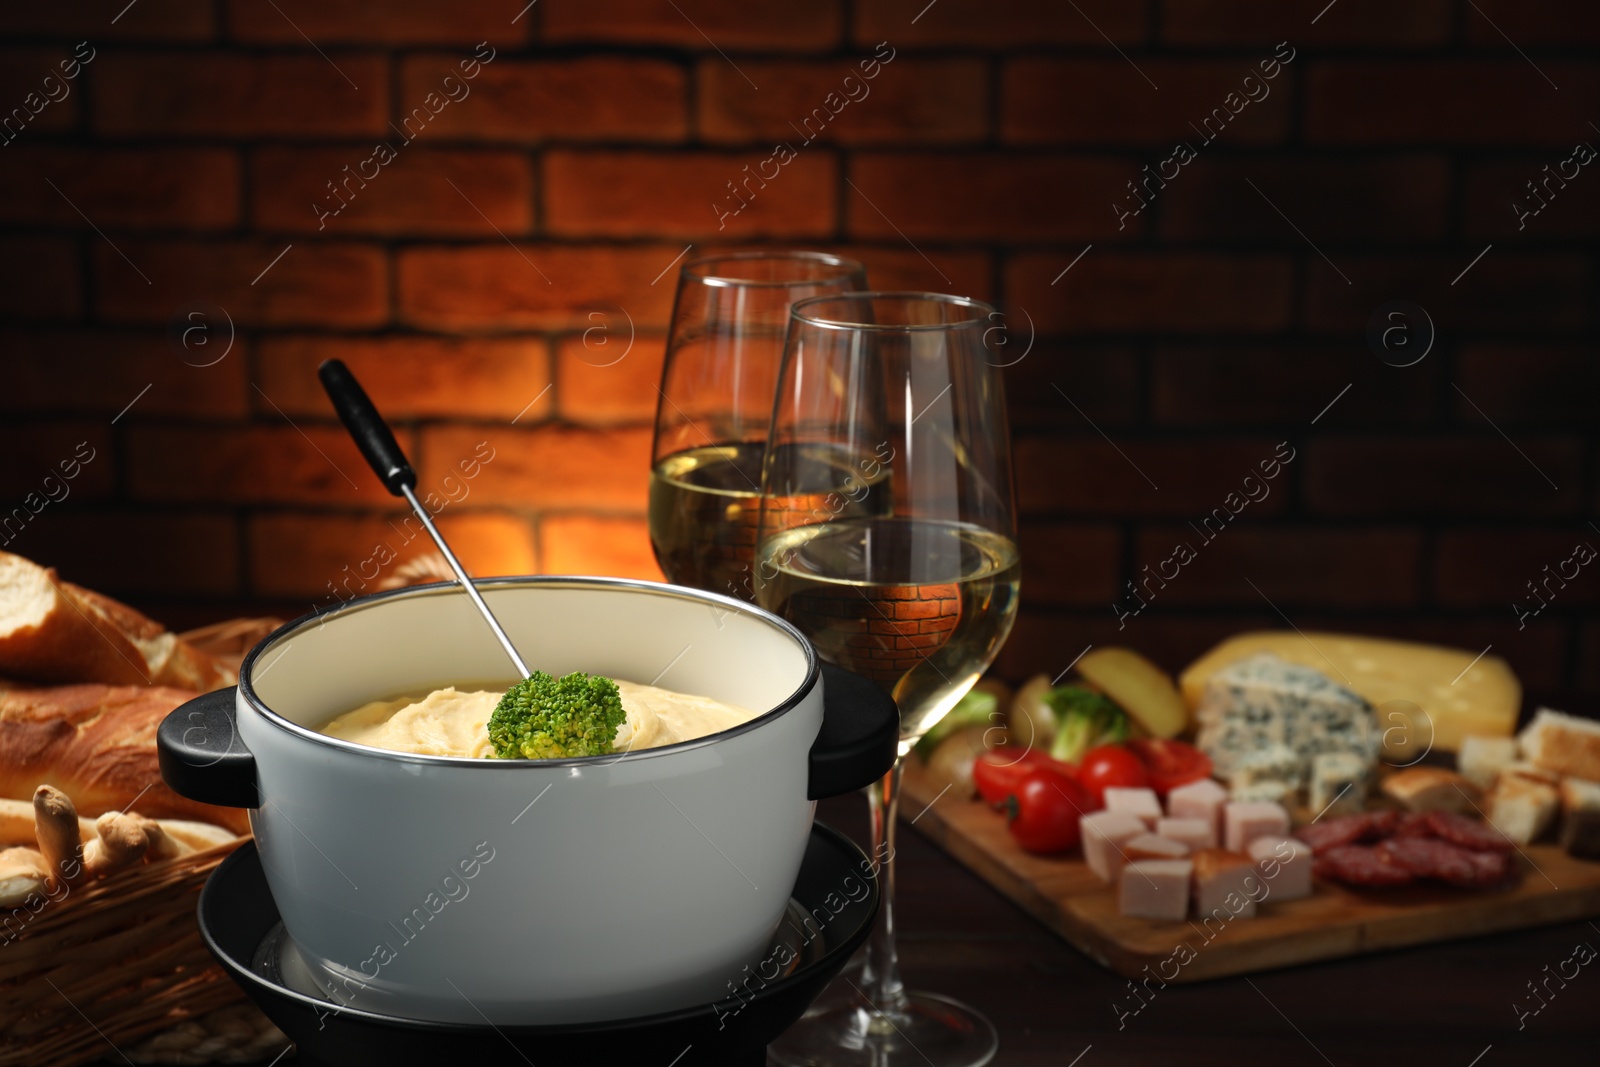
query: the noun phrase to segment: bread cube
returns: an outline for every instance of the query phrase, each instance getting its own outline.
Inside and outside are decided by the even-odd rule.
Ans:
[[[1193,864],[1187,860],[1142,859],[1131,862],[1121,871],[1119,889],[1119,913],[1125,916],[1179,921],[1186,917],[1190,898],[1190,887]]]
[[[1496,737],[1471,735],[1464,738],[1457,754],[1457,770],[1481,790],[1486,791],[1490,790],[1501,770],[1518,759],[1519,743],[1515,737]]]
[[[1530,778],[1502,775],[1487,800],[1487,817],[1493,826],[1518,846],[1529,844],[1543,834],[1553,823],[1560,804],[1560,795],[1556,787]]]
[[[1562,814],[1561,845],[1568,853],[1579,858],[1600,859],[1600,783],[1568,776],[1561,784],[1560,791]]]

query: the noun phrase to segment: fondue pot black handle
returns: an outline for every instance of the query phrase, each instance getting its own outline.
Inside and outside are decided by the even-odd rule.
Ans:
[[[236,686],[197,696],[168,714],[158,728],[157,742],[159,766],[164,782],[179,795],[195,801],[229,807],[255,808],[260,806],[255,760],[238,736],[236,726]]]
[[[829,664],[822,664],[825,719],[809,753],[808,799],[818,799],[848,793],[865,787],[879,780],[892,768],[896,755],[899,732],[899,713],[894,701],[870,680]]]
[[[402,495],[402,487],[415,489],[417,477],[392,432],[358,381],[341,360],[329,359],[319,364],[318,375],[339,417],[357,444],[363,455],[390,493],[396,496]]]

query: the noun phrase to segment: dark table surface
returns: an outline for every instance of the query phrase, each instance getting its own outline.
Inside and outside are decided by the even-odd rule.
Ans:
[[[1584,941],[1600,950],[1600,923],[1577,922],[1158,990],[1137,1014],[1117,1015],[1135,1006],[1127,982],[1079,953],[902,822],[897,842],[900,953],[907,986],[956,996],[986,1013],[1001,1033],[998,1065],[1066,1067],[1087,1050],[1076,1067],[1184,1067],[1402,1065],[1409,1067],[1592,1066],[1600,1061],[1600,959],[1582,969],[1562,988],[1553,979],[1544,1009],[1519,1021],[1518,1013],[1536,1005],[1527,985],[1544,979]],[[868,838],[864,799],[848,797],[821,802],[817,817],[864,843]]]

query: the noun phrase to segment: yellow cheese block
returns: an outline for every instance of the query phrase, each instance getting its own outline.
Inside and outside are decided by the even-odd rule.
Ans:
[[[1509,736],[1514,732],[1521,703],[1521,685],[1504,660],[1490,654],[1474,660],[1475,652],[1396,640],[1320,632],[1262,631],[1239,634],[1219,644],[1190,665],[1180,676],[1180,690],[1191,711],[1198,707],[1209,679],[1226,666],[1259,653],[1272,653],[1287,661],[1319,670],[1332,680],[1346,685],[1373,704],[1384,736],[1386,759],[1401,762],[1420,757],[1425,750],[1455,751],[1468,735]]]

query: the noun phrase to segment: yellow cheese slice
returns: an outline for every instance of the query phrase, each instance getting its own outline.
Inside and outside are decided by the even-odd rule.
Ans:
[[[1509,736],[1514,732],[1521,703],[1521,684],[1502,658],[1462,650],[1412,642],[1323,632],[1261,631],[1239,634],[1222,642],[1190,665],[1180,676],[1180,691],[1191,710],[1198,708],[1208,679],[1228,665],[1262,652],[1321,671],[1332,680],[1346,685],[1374,705],[1384,737],[1385,757],[1397,763],[1420,757],[1425,750],[1455,751],[1467,735]]]

